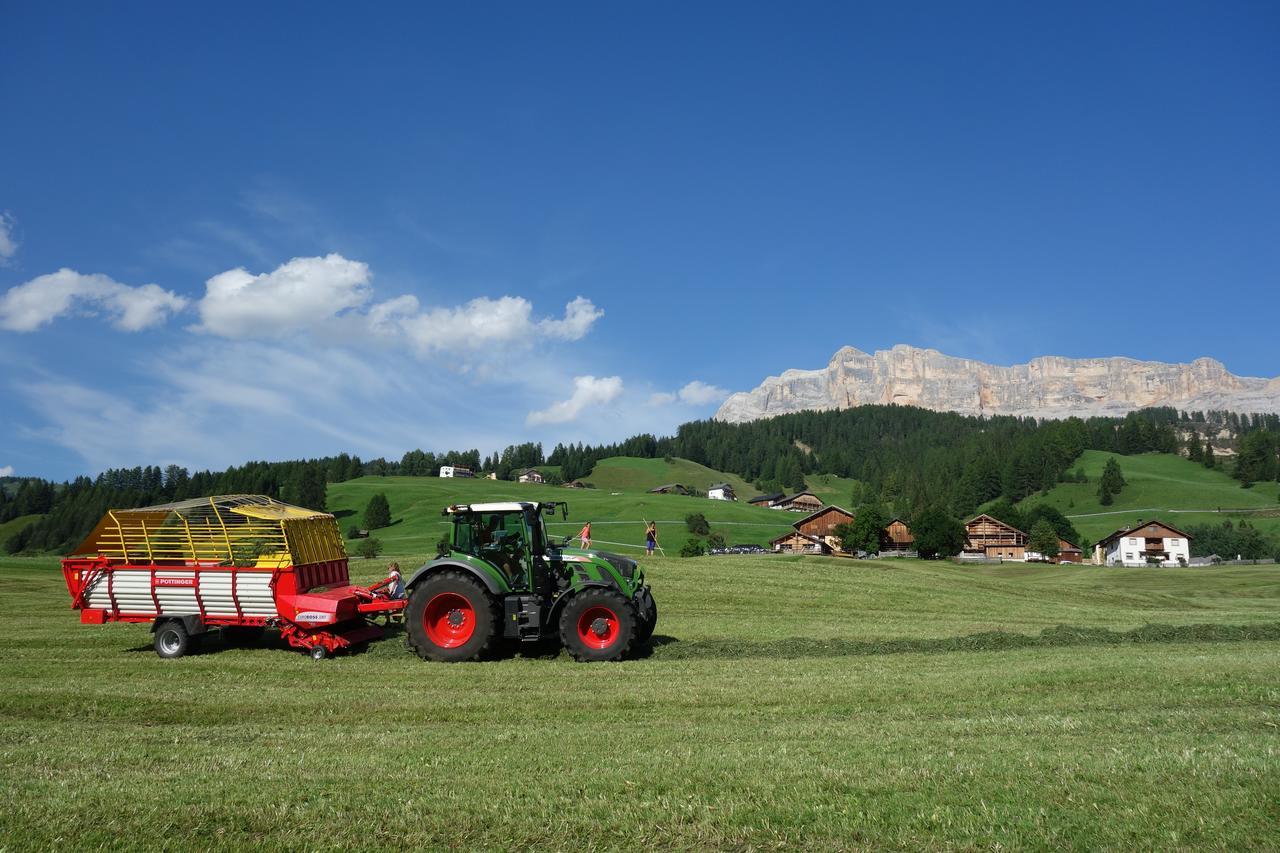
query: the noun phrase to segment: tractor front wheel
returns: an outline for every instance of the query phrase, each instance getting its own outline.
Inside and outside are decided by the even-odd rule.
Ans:
[[[642,644],[647,643],[651,638],[657,623],[658,613],[656,602],[650,594],[648,611],[640,617],[635,638],[637,643]]]
[[[602,589],[588,589],[574,596],[565,606],[560,618],[560,634],[563,645],[576,660],[584,662],[612,661],[621,659],[629,649],[636,634],[637,617],[632,603],[615,591]]]
[[[435,661],[452,662],[477,660],[491,649],[500,633],[500,610],[486,589],[475,579],[460,571],[446,570],[429,577],[413,588],[410,594],[406,618],[409,645],[422,658]]]

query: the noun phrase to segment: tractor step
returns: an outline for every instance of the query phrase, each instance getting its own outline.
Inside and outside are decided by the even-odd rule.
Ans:
[[[541,638],[541,598],[535,595],[511,595],[504,598],[504,636],[508,638],[516,638],[524,640],[535,640]]]

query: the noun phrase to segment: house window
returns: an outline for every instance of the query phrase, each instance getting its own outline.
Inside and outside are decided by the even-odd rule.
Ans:
[[[1128,543],[1130,545],[1137,545],[1138,543],[1136,538],[1129,538]]]
[[[1125,558],[1127,560],[1134,560],[1135,558],[1133,553],[1126,553]]]
[[[1177,547],[1180,543],[1180,539],[1174,538],[1168,539],[1168,545],[1171,547]]]

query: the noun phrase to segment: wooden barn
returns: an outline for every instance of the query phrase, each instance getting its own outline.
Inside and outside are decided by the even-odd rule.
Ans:
[[[786,496],[782,493],[772,493],[770,494],[760,495],[750,498],[748,503],[755,506],[765,507],[769,507]]]
[[[908,525],[901,518],[894,518],[882,531],[880,537],[880,553],[898,553],[915,551],[914,537]]]
[[[834,538],[834,528],[839,525],[851,523],[854,519],[854,514],[837,506],[829,505],[799,520],[792,525],[798,532],[811,536],[825,538],[830,537]]]
[[[823,502],[815,495],[809,492],[801,492],[780,499],[771,505],[771,508],[796,512],[814,513],[822,508]]]
[[[649,493],[656,494],[672,494],[691,495],[690,489],[682,484],[675,483],[663,485],[650,490]]]
[[[965,556],[1022,561],[1026,559],[1026,548],[1028,537],[1026,533],[986,514],[981,514],[965,523],[966,537]]]
[[[1083,552],[1081,548],[1074,544],[1060,537],[1059,540],[1059,552],[1055,562],[1062,564],[1079,564],[1083,562]]]
[[[832,554],[834,549],[828,543],[817,537],[807,535],[797,530],[793,530],[770,541],[770,545],[773,551],[781,553],[794,553],[828,555]]]

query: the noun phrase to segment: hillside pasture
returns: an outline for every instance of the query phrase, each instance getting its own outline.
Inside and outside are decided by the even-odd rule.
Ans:
[[[231,648],[211,639],[202,654],[163,662],[152,653],[146,626],[79,626],[52,559],[0,559],[0,848],[171,847],[289,849],[460,847],[471,849],[955,848],[1276,848],[1280,843],[1274,796],[1280,781],[1276,673],[1280,667],[1280,584],[1275,571],[1256,568],[1166,571],[1024,566],[958,567],[912,561],[874,562],[765,556],[646,561],[662,611],[653,652],[622,664],[584,666],[552,652],[454,666],[423,663],[395,635],[362,653],[318,663],[283,647]],[[358,560],[357,576],[371,581],[381,566]]]
[[[1219,469],[1209,469],[1177,455],[1155,453],[1125,456],[1096,451],[1085,451],[1071,470],[1083,468],[1089,483],[1061,483],[1048,492],[1027,498],[1019,506],[1024,509],[1038,503],[1048,503],[1066,514],[1084,537],[1093,543],[1120,528],[1144,519],[1158,518],[1180,528],[1198,524],[1220,524],[1223,520],[1248,521],[1280,540],[1280,483],[1259,483],[1248,489]],[[1110,506],[1102,506],[1097,497],[1098,483],[1107,459],[1116,457],[1127,483]]]

